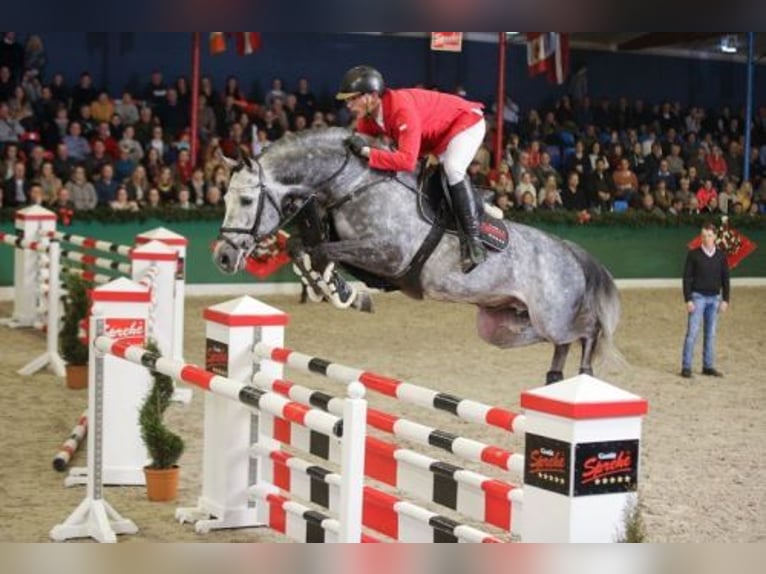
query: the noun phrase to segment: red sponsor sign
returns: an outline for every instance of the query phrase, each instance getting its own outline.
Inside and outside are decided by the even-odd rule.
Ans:
[[[583,443],[576,445],[575,477],[574,492],[576,496],[613,493],[629,491],[636,488],[638,480],[638,462],[639,444],[638,440],[626,440],[624,441],[610,441],[598,443]]]
[[[105,330],[104,335],[112,339],[134,345],[144,345],[146,336],[146,320],[135,318],[124,318],[116,319],[105,319]]]
[[[568,495],[570,484],[571,459],[570,455],[571,444],[561,441],[528,433],[526,434],[524,483],[553,492]]]
[[[462,46],[463,32],[431,32],[431,50],[435,51],[462,52]]]

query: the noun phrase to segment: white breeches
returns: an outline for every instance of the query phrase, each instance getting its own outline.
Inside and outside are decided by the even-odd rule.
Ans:
[[[484,139],[486,128],[484,118],[482,120],[454,136],[443,153],[438,157],[443,166],[449,185],[457,184],[465,178],[466,172],[471,162],[475,156]]]

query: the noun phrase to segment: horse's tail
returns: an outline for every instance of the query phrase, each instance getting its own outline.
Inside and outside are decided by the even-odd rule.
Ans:
[[[572,249],[576,257],[581,264],[586,281],[582,304],[583,309],[595,315],[596,323],[596,331],[593,351],[594,357],[614,366],[625,364],[624,359],[614,343],[614,335],[620,318],[621,308],[619,292],[612,276],[606,268],[589,254],[577,245],[567,242]]]

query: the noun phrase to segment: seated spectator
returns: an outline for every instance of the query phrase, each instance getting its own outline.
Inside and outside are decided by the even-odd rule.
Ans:
[[[127,126],[136,124],[139,119],[139,115],[138,108],[133,99],[131,92],[124,91],[121,99],[116,101],[114,107],[114,112],[120,116],[123,125]]]
[[[667,211],[668,215],[676,217],[680,216],[683,212],[684,200],[676,194],[672,200],[670,206]]]
[[[134,212],[139,210],[138,205],[136,202],[129,199],[127,188],[123,185],[120,185],[117,189],[114,200],[109,203],[110,208],[115,211],[127,211]]]
[[[549,153],[544,152],[540,154],[540,163],[533,171],[534,178],[538,186],[542,186],[543,182],[547,180],[549,176],[555,177],[558,186],[560,186],[563,180],[561,175],[551,163],[551,157]]]
[[[161,171],[164,166],[164,162],[161,157],[159,152],[155,147],[151,147],[147,151],[142,163],[146,171],[149,181],[153,184],[155,184],[159,177]]]
[[[670,154],[666,159],[670,173],[677,179],[683,174],[685,167],[684,159],[681,155],[681,147],[678,143],[671,144]]]
[[[114,164],[114,179],[119,182],[125,182],[135,170],[137,164],[130,158],[128,150],[124,147],[120,147],[120,155],[118,160]]]
[[[157,126],[157,122],[154,116],[151,108],[147,106],[143,106],[139,112],[139,120],[135,125],[135,138],[141,145],[145,152],[147,152],[149,144],[153,136],[155,126]]]
[[[575,171],[582,178],[586,176],[591,172],[590,165],[590,160],[585,151],[584,143],[578,140],[575,144],[575,152],[568,160],[565,168],[568,173]]]
[[[206,191],[205,200],[205,207],[212,208],[218,208],[223,207],[224,204],[221,191],[219,187],[215,185],[209,185]]]
[[[0,144],[14,143],[18,143],[22,135],[24,135],[25,131],[20,122],[12,117],[11,118],[9,107],[6,102],[0,102]]]
[[[154,70],[151,74],[149,83],[145,87],[143,93],[143,98],[147,105],[155,109],[161,105],[165,101],[167,93],[167,86],[163,78],[163,74],[158,70]]]
[[[585,191],[580,184],[580,178],[578,173],[573,172],[568,175],[566,187],[562,190],[561,194],[562,206],[568,210],[581,211],[588,209],[588,199]]]
[[[71,178],[72,172],[77,162],[69,156],[69,151],[66,145],[62,142],[56,146],[53,161],[54,174],[63,182],[69,181]]]
[[[128,192],[128,196],[130,200],[138,202],[140,205],[144,200],[150,187],[150,183],[146,173],[145,166],[138,164],[130,176],[126,186]]]
[[[652,194],[654,197],[654,203],[660,210],[666,211],[670,206],[673,196],[673,191],[668,189],[664,180],[659,180]]]
[[[157,108],[156,112],[167,137],[171,140],[175,139],[181,131],[185,129],[189,124],[189,108],[178,101],[178,94],[175,88],[169,88],[166,94],[166,100]]]
[[[271,142],[268,141],[268,135],[266,131],[257,127],[255,124],[252,129],[256,136],[252,138],[252,151],[253,157],[257,157],[267,149]]]
[[[635,174],[631,171],[629,163],[627,159],[623,159],[620,164],[619,168],[613,173],[614,191],[614,198],[620,200],[630,202],[635,194],[638,192],[638,179]]]
[[[28,123],[31,117],[33,120],[33,111],[32,106],[22,86],[18,85],[14,89],[11,97],[8,102],[9,117],[17,122],[27,129],[35,129],[35,122]]]
[[[42,167],[45,162],[46,151],[41,145],[35,145],[32,149],[26,162],[27,170],[27,179],[30,181],[38,180],[42,171]]]
[[[703,210],[707,205],[711,197],[717,197],[717,190],[713,186],[713,180],[709,178],[705,180],[704,185],[697,190],[696,195],[699,210]]]
[[[530,191],[525,191],[521,197],[521,202],[519,206],[519,210],[527,212],[534,211],[536,208],[536,195]]]
[[[528,164],[529,168],[533,170],[540,165],[541,157],[540,142],[537,140],[533,140],[530,144],[527,152],[529,155],[529,160]]]
[[[122,122],[121,117],[116,113],[112,115],[112,116],[108,123],[110,135],[118,144],[122,137],[123,132],[125,127]]]
[[[114,104],[106,91],[100,91],[96,100],[91,103],[90,106],[91,116],[95,122],[109,122],[112,116],[115,112],[115,108]]]
[[[92,84],[92,78],[89,72],[85,71],[81,73],[79,83],[71,92],[71,106],[73,110],[81,110],[83,106],[89,107],[92,102],[97,99],[98,93]]]
[[[174,206],[179,209],[188,210],[196,209],[196,205],[191,201],[190,196],[190,192],[187,186],[183,185],[178,189],[178,199]]]
[[[195,205],[200,206],[204,204],[207,187],[204,175],[204,171],[201,167],[196,167],[193,172],[188,184],[190,193],[190,199]]]
[[[144,151],[141,145],[137,139],[135,139],[135,127],[129,125],[124,128],[122,137],[119,142],[119,147],[127,150],[129,159],[137,164],[144,158]]]
[[[105,152],[113,162],[115,160],[120,156],[118,141],[112,136],[111,129],[111,125],[107,122],[99,122],[96,127],[96,132],[94,137],[91,141],[91,147],[93,147],[96,140],[101,140],[104,144]]]
[[[122,184],[114,179],[114,169],[111,164],[106,163],[102,165],[99,179],[95,182],[94,186],[97,196],[99,206],[107,206],[116,199],[117,190]]]
[[[3,151],[3,156],[0,160],[0,181],[4,181],[13,176],[15,163],[21,159],[19,152],[19,145],[12,143],[5,144]]]
[[[207,98],[204,94],[200,94],[198,100],[198,129],[199,137],[203,144],[206,144],[217,132],[217,120],[213,109],[208,103]]]
[[[687,176],[683,176],[679,181],[679,188],[674,195],[680,198],[684,204],[688,204],[689,198],[694,195],[691,190],[691,184],[690,180]]]
[[[514,203],[511,194],[502,192],[495,193],[493,202],[503,213],[504,218],[508,219],[510,214],[514,208]]]
[[[559,191],[546,186],[545,188],[545,195],[538,209],[550,211],[557,211],[563,209],[563,205],[561,199]]]
[[[727,175],[728,169],[726,159],[723,157],[721,148],[716,145],[712,148],[712,153],[706,158],[706,165],[713,180],[717,182],[722,182]]]
[[[112,165],[112,159],[106,152],[106,147],[103,141],[97,139],[93,141],[91,153],[86,156],[83,162],[88,180],[95,181],[101,177],[102,167],[107,164]]]
[[[21,207],[27,205],[29,198],[30,183],[26,177],[26,166],[23,161],[19,160],[14,164],[12,176],[4,181],[3,188],[3,201],[2,203],[4,207]]]
[[[595,170],[590,176],[587,181],[587,192],[591,202],[598,202],[602,209],[611,206],[611,201],[614,194],[614,180],[607,172],[607,165],[604,158],[599,158],[596,163]]]
[[[718,207],[722,214],[727,214],[729,210],[729,205],[735,200],[737,192],[735,184],[731,181],[727,180],[718,196]]]
[[[704,180],[700,177],[696,166],[690,165],[687,171],[687,177],[689,180],[689,185],[691,190],[697,189],[704,184]],[[707,173],[706,167],[703,173]]]
[[[98,123],[93,118],[90,109],[90,105],[85,105],[80,108],[78,117],[77,118],[81,126],[82,134],[85,138],[89,140],[95,137]]]
[[[170,146],[169,142],[165,136],[163,128],[159,125],[155,125],[152,130],[152,136],[145,148],[146,150],[155,149],[159,154],[163,162],[167,162],[170,150]]]
[[[179,150],[176,162],[173,166],[173,179],[180,184],[187,184],[191,179],[193,171],[193,167],[191,163],[190,153],[188,149]]]
[[[670,172],[668,159],[662,159],[659,164],[657,171],[650,173],[648,181],[652,187],[657,187],[660,181],[664,182],[668,190],[676,191],[677,186],[675,176]]]
[[[16,83],[12,75],[10,68],[6,65],[0,65],[0,102],[7,102],[11,97]]]
[[[549,191],[553,191],[558,199],[560,204],[560,187],[557,180],[554,176],[550,175],[544,182],[542,187],[538,190],[538,199],[537,203],[539,207],[542,204],[544,199],[547,195]]]
[[[162,207],[162,199],[159,190],[155,187],[151,187],[145,197],[145,200],[142,206],[143,209],[157,209]]]
[[[654,196],[651,194],[646,194],[641,196],[641,200],[639,212],[641,213],[653,215],[664,219],[666,217],[664,212],[659,207],[655,205],[654,200]]]
[[[708,201],[706,206],[700,210],[702,214],[716,215],[720,215],[721,211],[718,204],[718,197],[711,197]]]
[[[42,188],[38,182],[32,182],[30,185],[28,195],[28,200],[27,204],[30,206],[38,206],[42,207],[44,204],[44,199],[43,192]]]
[[[750,207],[753,202],[754,191],[752,185],[748,180],[742,183],[737,192],[736,198],[736,202],[742,206],[742,212],[745,213],[749,212]]]
[[[79,165],[74,168],[72,175],[72,179],[65,184],[77,212],[78,211],[91,210],[95,208],[98,202],[98,198],[94,186],[86,178],[85,168]]]
[[[535,200],[532,204],[536,204],[537,191],[532,181],[532,175],[531,171],[525,171],[521,176],[521,180],[515,190],[515,197],[514,197],[516,205],[522,206],[522,196],[528,192],[532,193]]]
[[[312,119],[310,127],[311,129],[315,129],[324,128],[328,127],[328,123],[326,121],[324,114],[320,111],[316,111]]]
[[[68,150],[68,157],[77,162],[84,161],[91,151],[90,145],[87,140],[82,134],[82,129],[79,122],[74,121],[69,124],[69,134],[63,138],[63,142]]]
[[[162,204],[169,204],[177,201],[178,186],[173,176],[172,169],[168,166],[163,166],[160,171],[160,173],[155,186],[160,194]]]
[[[512,181],[509,173],[505,172],[501,172],[498,176],[498,180],[491,186],[497,194],[508,194],[512,197],[515,197],[513,181]]]
[[[41,77],[47,63],[47,58],[45,49],[41,37],[36,34],[32,34],[27,38],[24,50],[24,71],[34,77]]]
[[[273,78],[271,88],[267,94],[266,94],[264,102],[267,107],[271,107],[273,103],[276,99],[280,99],[285,100],[287,95],[283,89],[282,80],[279,78]]]
[[[57,193],[63,186],[61,179],[54,173],[53,163],[49,161],[45,161],[42,166],[39,182],[42,188],[43,194],[43,201],[47,204],[51,204],[55,201]]]
[[[50,209],[58,214],[59,220],[63,220],[62,213],[65,214],[68,212],[69,220],[76,208],[71,199],[69,189],[62,187],[57,191],[53,200],[49,205]]]

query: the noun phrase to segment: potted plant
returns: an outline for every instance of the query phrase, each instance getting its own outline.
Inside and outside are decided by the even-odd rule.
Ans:
[[[89,307],[88,292],[90,283],[77,275],[66,272],[63,276],[63,282],[68,294],[64,300],[64,314],[59,337],[60,354],[66,363],[66,379],[68,387],[74,389],[86,388],[88,384],[88,371],[87,367],[89,354],[88,344],[80,339],[80,326],[82,321],[86,319]]]
[[[180,436],[173,433],[164,425],[163,417],[174,391],[174,386],[171,378],[158,372],[152,371],[154,381],[151,389],[140,411],[139,420],[142,439],[146,446],[152,462],[144,468],[146,478],[148,499],[154,501],[170,501],[176,498],[179,476],[179,468],[177,463],[184,450],[184,443]],[[146,348],[156,353],[156,345],[150,343]]]

